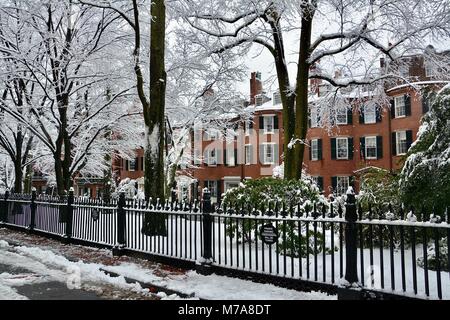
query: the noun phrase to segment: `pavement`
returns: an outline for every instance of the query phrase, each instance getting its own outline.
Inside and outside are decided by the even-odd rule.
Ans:
[[[48,239],[23,232],[14,231],[0,228],[0,241],[6,241],[10,246],[6,248],[0,248],[0,300],[26,299],[33,300],[159,300],[158,290],[151,288],[142,288],[140,284],[112,279],[116,275],[108,275],[103,271],[89,278],[90,274],[82,276],[81,285],[71,285],[71,278],[74,272],[57,263],[46,263],[38,258],[20,251],[21,246],[32,248],[39,248],[54,253],[56,258],[66,259],[73,262],[82,261],[89,264],[108,266],[118,265],[124,262],[135,262],[129,257],[112,257],[110,250],[106,250],[72,245],[66,245],[54,240]],[[142,266],[148,268],[157,268],[162,273],[177,274],[181,271],[161,268],[157,265],[144,261],[139,261]]]
[[[17,286],[11,285],[18,294],[30,300],[102,300],[95,292],[86,291],[81,289],[69,289],[68,286],[64,283],[56,281],[47,281],[40,283],[34,283]],[[42,278],[42,276],[22,267],[0,263],[0,275],[4,275],[7,274],[7,277],[12,280],[25,279]],[[0,299],[8,297],[2,297],[0,294]]]

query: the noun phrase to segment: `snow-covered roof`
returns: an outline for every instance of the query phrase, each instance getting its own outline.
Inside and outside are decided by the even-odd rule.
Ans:
[[[450,81],[445,81],[443,80],[439,81],[433,80],[435,81],[427,81],[413,82],[401,85],[399,85],[387,90],[388,93],[393,91],[409,87],[420,86],[430,85],[437,84],[450,84]]]
[[[269,100],[271,101],[268,101],[259,106],[251,105],[245,110],[254,112],[258,111],[278,111],[283,109],[282,104],[280,103],[274,105],[273,102],[273,100]]]

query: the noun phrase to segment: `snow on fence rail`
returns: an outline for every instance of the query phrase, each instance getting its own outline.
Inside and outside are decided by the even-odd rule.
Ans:
[[[401,208],[395,213],[391,206],[385,210],[364,210],[349,196],[345,205],[330,206],[319,205],[287,207],[279,204],[269,204],[264,208],[223,207],[213,210],[207,196],[202,203],[156,202],[125,199],[123,195],[117,200],[75,198],[71,192],[66,198],[33,195],[4,194],[0,203],[0,224],[17,226],[87,242],[169,257],[185,261],[197,261],[228,269],[251,272],[256,275],[262,274],[335,285],[343,285],[348,281],[357,283],[364,288],[380,291],[423,298],[450,299],[450,259],[449,255],[450,223],[448,211],[441,217],[436,214],[415,213],[413,209],[406,214]]]

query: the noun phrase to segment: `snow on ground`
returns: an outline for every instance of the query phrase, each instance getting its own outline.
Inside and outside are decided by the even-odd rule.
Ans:
[[[170,289],[188,294],[195,293],[195,296],[203,299],[220,300],[239,300],[243,299],[248,300],[337,300],[335,295],[329,295],[319,292],[303,292],[282,288],[269,284],[263,284],[239,279],[216,275],[203,276],[191,270],[184,275],[174,275],[163,279],[150,272],[132,264],[123,264],[119,266],[106,267],[106,270],[114,272],[144,282],[150,282]]]
[[[0,239],[0,260],[2,264],[25,267],[32,272],[34,276],[24,277],[16,279],[9,274],[0,274],[0,297],[11,299],[20,298],[14,290],[17,286],[54,280],[76,286],[78,280],[82,288],[104,284],[113,286],[125,291],[131,291],[145,295],[150,294],[148,289],[144,289],[138,284],[130,284],[126,282],[124,277],[129,277],[138,281],[165,287],[172,290],[188,294],[195,293],[195,298],[228,300],[242,299],[257,300],[332,300],[338,297],[316,292],[307,293],[278,287],[273,285],[256,283],[244,280],[215,275],[206,276],[198,274],[194,271],[184,272],[167,272],[166,266],[160,265],[159,269],[154,267],[146,267],[146,263],[119,262],[111,264],[95,263],[79,260],[75,262],[52,250],[48,250],[48,243],[44,249],[35,246],[13,246]],[[180,299],[175,295],[168,296],[161,291],[156,296],[162,299]],[[99,270],[101,269],[110,271],[122,275],[118,277],[112,277]],[[92,249],[80,247],[76,250],[90,250]],[[99,251],[99,256],[108,253]],[[81,252],[79,256],[85,256]],[[101,257],[95,261],[101,261]]]

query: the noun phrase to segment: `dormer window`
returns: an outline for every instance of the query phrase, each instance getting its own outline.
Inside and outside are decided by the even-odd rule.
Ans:
[[[263,103],[263,96],[261,95],[259,95],[255,97],[255,102],[256,106],[261,106]]]
[[[281,102],[281,96],[280,92],[275,92],[273,95],[273,105],[276,105],[281,104],[282,100]]]

